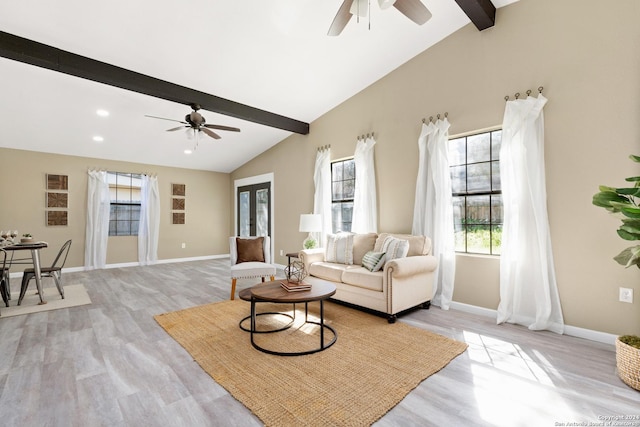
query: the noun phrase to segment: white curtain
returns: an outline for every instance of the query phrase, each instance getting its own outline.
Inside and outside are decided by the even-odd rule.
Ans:
[[[88,177],[87,209],[85,247],[85,269],[88,270],[105,268],[106,264],[108,234],[109,228],[110,200],[108,180],[106,171],[88,170]]]
[[[432,304],[439,306],[443,309],[448,310],[452,299],[455,275],[455,247],[451,182],[448,155],[448,131],[450,124],[446,118],[435,123],[423,124],[421,133],[418,139],[419,153],[419,163],[415,199],[412,234],[429,236],[432,240],[432,253],[438,260],[438,265],[435,277]]]
[[[504,116],[500,160],[501,180],[504,215],[500,271],[500,298],[497,321],[521,324],[532,330],[548,330],[562,334],[564,325],[556,281],[549,227],[547,211],[544,154],[544,133],[543,108],[548,100],[540,94],[537,98],[531,97],[507,102]]]
[[[141,206],[139,227],[138,234],[138,258],[140,265],[147,265],[157,263],[157,254],[160,219],[160,202],[157,176],[142,175],[141,184]]]
[[[376,143],[373,137],[367,136],[367,138],[359,139],[355,150],[354,158],[356,178],[355,184],[351,232],[356,233],[377,233],[377,208],[376,185],[374,162],[374,147]]]
[[[315,190],[314,197],[314,214],[321,214],[322,226],[322,231],[319,233],[314,233],[320,247],[324,247],[327,235],[332,233],[331,188],[331,180],[330,147],[322,147],[318,149],[315,162],[314,177]]]

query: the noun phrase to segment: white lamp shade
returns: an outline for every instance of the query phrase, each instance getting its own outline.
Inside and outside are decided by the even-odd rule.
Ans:
[[[321,215],[317,214],[302,214],[300,217],[299,232],[318,232],[322,230],[322,226]]]

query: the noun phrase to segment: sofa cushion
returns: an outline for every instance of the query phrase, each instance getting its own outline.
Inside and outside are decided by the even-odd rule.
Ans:
[[[348,266],[344,264],[340,264],[323,262],[315,262],[310,265],[308,273],[313,276],[323,279],[336,282],[341,282],[343,273],[347,268]]]
[[[353,262],[353,239],[354,235],[351,233],[339,233],[337,234],[329,234],[327,237],[327,246],[325,254],[325,261],[351,265]]]
[[[343,271],[342,278],[343,283],[362,288],[382,292],[383,288],[383,273],[380,271],[376,272],[372,272],[361,266],[352,266],[347,268]]]
[[[400,239],[390,236],[388,236],[384,241],[382,245],[381,251],[385,253],[385,262],[395,259],[399,258],[403,258],[407,256],[409,249],[409,241],[404,239]]]
[[[378,271],[382,268],[385,262],[385,252],[378,252],[368,251],[362,259],[362,266],[369,270],[373,272]]]
[[[361,265],[364,255],[368,252],[373,250],[377,237],[377,233],[366,233],[362,234],[354,234],[353,239],[353,265]]]
[[[409,250],[407,256],[412,256],[427,255],[431,253],[431,241],[428,237],[420,235],[400,234],[380,233],[376,241],[374,249],[377,252],[382,251],[382,245],[386,238],[390,236],[409,241]]]
[[[264,246],[264,237],[259,237],[246,239],[240,238],[236,238],[237,255],[237,259],[236,263],[253,262],[265,262],[263,244]]]

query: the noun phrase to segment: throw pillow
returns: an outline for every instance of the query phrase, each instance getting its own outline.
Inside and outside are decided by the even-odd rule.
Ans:
[[[353,262],[353,233],[340,233],[333,235],[328,235],[325,256],[325,261],[351,265]]]
[[[386,252],[385,258],[385,262],[389,261],[393,259],[402,258],[407,256],[409,249],[409,240],[400,239],[390,236],[388,236],[384,241],[382,245],[382,252]]]
[[[260,237],[251,239],[245,239],[236,237],[237,259],[236,263],[251,262],[264,262],[264,251],[263,247],[264,243],[264,237]]]
[[[374,272],[379,271],[383,266],[385,262],[385,252],[378,252],[368,251],[363,257],[362,262],[362,266],[368,269],[369,271]]]

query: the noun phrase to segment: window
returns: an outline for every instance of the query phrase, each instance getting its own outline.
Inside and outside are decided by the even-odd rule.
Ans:
[[[141,175],[130,173],[107,172],[110,192],[110,205],[109,236],[134,236],[138,235],[141,201]]]
[[[352,216],[355,185],[355,162],[353,158],[339,161],[332,162],[331,167],[332,191],[332,230],[334,234],[341,231],[351,231]]]
[[[500,255],[503,218],[503,213],[500,178],[499,158],[502,130],[496,130],[449,140],[449,155],[452,185],[455,238],[456,251],[461,252]]]

